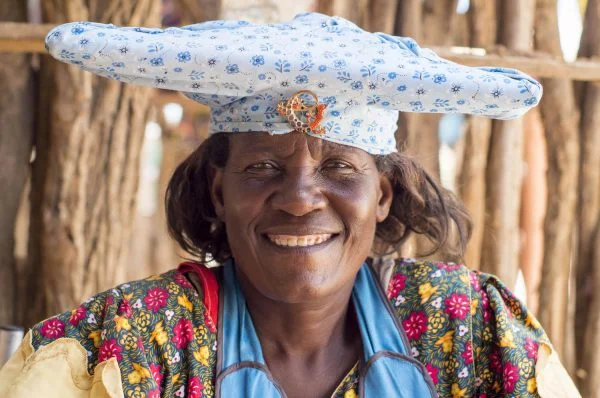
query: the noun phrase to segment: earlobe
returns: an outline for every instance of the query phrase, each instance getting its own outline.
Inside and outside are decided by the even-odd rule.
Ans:
[[[380,176],[380,189],[378,201],[377,208],[376,216],[377,222],[382,222],[388,217],[391,206],[393,199],[393,188],[391,183],[389,179],[385,176]]]
[[[224,222],[225,212],[224,208],[223,193],[223,169],[211,166],[212,175],[211,182],[211,198],[215,212],[217,216],[220,220]]]

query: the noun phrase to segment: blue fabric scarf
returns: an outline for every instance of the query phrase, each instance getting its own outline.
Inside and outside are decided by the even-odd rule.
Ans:
[[[363,351],[363,357],[359,364],[359,397],[437,397],[437,393],[430,377],[424,366],[411,357],[408,340],[370,266],[365,263],[359,271],[352,292],[352,298],[360,329]],[[230,261],[223,268],[219,319],[216,393],[216,397],[240,397],[283,398],[287,396],[281,386],[275,381],[266,365],[261,346],[236,276],[234,263]]]

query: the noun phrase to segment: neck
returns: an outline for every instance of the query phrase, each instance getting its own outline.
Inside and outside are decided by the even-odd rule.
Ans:
[[[292,356],[317,357],[332,349],[338,349],[344,346],[355,346],[359,340],[359,330],[354,314],[350,309],[352,285],[346,286],[330,296],[308,303],[284,303],[267,298],[255,289],[241,276],[240,281],[250,313],[265,355],[271,354],[287,357]]]

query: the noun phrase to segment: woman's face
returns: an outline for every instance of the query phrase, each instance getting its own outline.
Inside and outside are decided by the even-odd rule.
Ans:
[[[381,222],[387,217],[392,199],[392,189],[389,180],[379,174],[373,158],[363,150],[333,143],[297,132],[272,136],[266,133],[241,133],[229,136],[230,148],[227,164],[223,169],[216,169],[211,189],[214,205],[217,213],[226,226],[229,245],[243,278],[256,290],[270,299],[288,303],[308,302],[328,296],[353,283],[356,273],[368,255],[373,241],[377,222]]]

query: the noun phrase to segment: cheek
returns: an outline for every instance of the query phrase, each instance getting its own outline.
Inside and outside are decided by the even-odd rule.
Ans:
[[[377,220],[377,191],[371,186],[363,186],[361,188],[355,189],[339,198],[338,203],[339,212],[343,218],[348,230],[349,240],[357,240],[370,247],[369,237],[374,236]]]
[[[253,181],[242,180],[232,175],[224,175],[223,198],[226,219],[232,221],[241,222],[240,226],[248,224],[253,219],[260,213],[269,194],[269,190],[267,184],[260,184]]]

